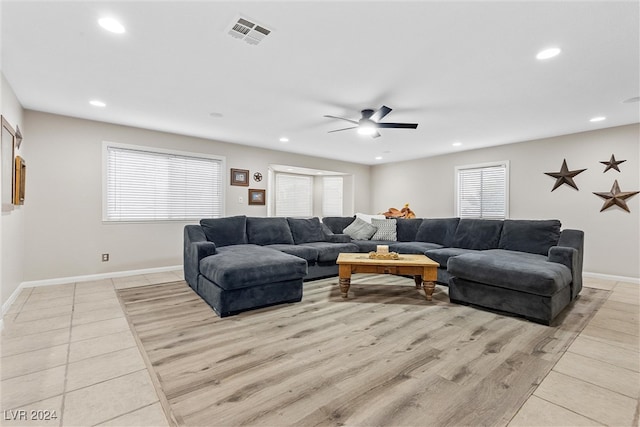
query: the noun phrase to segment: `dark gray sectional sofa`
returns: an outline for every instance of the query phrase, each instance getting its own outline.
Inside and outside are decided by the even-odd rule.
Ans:
[[[303,280],[337,275],[338,269],[335,260],[340,252],[370,252],[381,244],[388,245],[390,252],[424,254],[440,264],[437,281],[448,286],[451,302],[473,305],[518,315],[548,325],[579,293],[582,287],[583,232],[578,230],[560,230],[560,222],[556,220],[491,220],[448,218],[396,220],[397,240],[353,240],[342,232],[356,217],[332,217],[304,219],[290,218],[256,218],[239,216],[227,218],[201,220],[201,225],[185,226],[185,277],[190,286],[222,316],[253,308],[301,300]]]

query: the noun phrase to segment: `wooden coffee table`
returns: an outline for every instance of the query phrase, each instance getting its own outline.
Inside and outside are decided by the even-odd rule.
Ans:
[[[336,261],[339,266],[339,284],[342,297],[347,299],[348,291],[350,287],[351,275],[355,273],[369,273],[403,275],[413,275],[415,280],[416,288],[422,287],[425,293],[427,301],[431,301],[437,277],[437,269],[440,265],[424,255],[412,254],[400,254],[398,260],[375,259],[369,258],[368,253],[340,253]]]

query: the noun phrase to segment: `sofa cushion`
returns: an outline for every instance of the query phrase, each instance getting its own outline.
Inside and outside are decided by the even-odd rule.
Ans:
[[[499,244],[500,249],[512,250],[536,254],[547,255],[550,247],[557,245],[560,237],[560,231],[561,223],[557,220],[506,220],[505,219]]]
[[[401,254],[424,254],[428,250],[440,248],[443,246],[434,243],[420,242],[394,242],[389,244],[389,250]]]
[[[318,251],[318,262],[336,262],[339,253],[355,253],[359,252],[358,248],[355,244],[351,243],[340,243],[318,242],[312,242],[310,243],[306,243],[300,246],[306,246],[314,248]]]
[[[247,233],[248,243],[259,245],[282,244],[295,244],[286,218],[276,217],[248,217],[246,225]]]
[[[275,249],[291,255],[293,255],[305,259],[309,264],[313,264],[317,262],[318,258],[318,250],[312,247],[301,245],[279,244],[275,244],[273,245],[267,245],[264,247]]]
[[[333,233],[338,234],[343,234],[345,228],[355,220],[355,215],[350,217],[322,217],[322,223],[326,225]]]
[[[246,226],[246,216],[236,216],[220,218],[201,219],[200,224],[208,241],[214,242],[217,247],[247,243]]]
[[[565,266],[561,264],[545,261],[546,257],[532,258],[537,255],[520,252],[514,252],[509,254],[499,253],[479,252],[460,255],[450,259],[448,263],[448,272],[454,276],[471,281],[537,295],[552,296],[570,284],[572,279],[570,270]]]
[[[200,261],[200,271],[203,276],[225,290],[236,289],[303,278],[307,273],[307,263],[304,259],[273,249],[249,244],[244,245],[236,245],[219,248],[216,254],[205,258]]]
[[[416,234],[415,240],[423,242],[434,243],[448,247],[452,245],[454,235],[459,222],[459,218],[433,218],[431,219],[423,219]]]
[[[311,218],[287,218],[287,219],[295,244],[298,244],[310,242],[325,241],[325,235],[322,229],[322,225],[317,217]]]
[[[425,251],[425,255],[429,258],[439,263],[441,268],[447,268],[447,265],[449,258],[468,253],[472,253],[477,252],[476,250],[459,248],[446,248],[442,248],[432,249]]]
[[[406,219],[402,218],[398,218],[396,223],[397,233],[397,240],[403,242],[411,242],[416,241],[417,232],[423,220],[419,218]]]
[[[382,219],[372,218],[372,225],[376,227],[377,231],[375,233],[371,238],[372,240],[397,241],[397,234],[396,219]]]
[[[498,220],[472,219],[461,219],[456,230],[452,245],[453,247],[480,250],[493,249],[498,248],[503,222],[504,221]]]
[[[378,228],[367,222],[359,218],[355,218],[353,222],[344,229],[344,234],[349,235],[352,239],[359,240],[367,240],[371,238],[376,232]]]

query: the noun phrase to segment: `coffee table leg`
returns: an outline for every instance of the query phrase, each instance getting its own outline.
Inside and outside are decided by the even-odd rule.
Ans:
[[[416,289],[418,289],[422,288],[422,276],[420,275],[415,275],[414,277],[415,285]]]
[[[435,283],[431,281],[424,281],[422,285],[424,291],[426,296],[426,300],[428,301],[432,301],[432,297],[435,287]]]
[[[347,298],[350,286],[351,270],[351,266],[342,264],[339,267],[339,285],[341,293],[342,298]]]
[[[347,298],[349,289],[350,287],[350,278],[340,278],[339,280],[339,284],[342,298]]]

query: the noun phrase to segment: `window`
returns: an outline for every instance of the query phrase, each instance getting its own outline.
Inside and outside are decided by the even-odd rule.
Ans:
[[[224,159],[219,157],[154,149],[109,143],[104,143],[103,149],[105,166],[103,216],[104,221],[147,221],[170,220],[190,220],[223,216],[224,186],[223,174],[224,166]]]
[[[323,177],[322,216],[343,216],[343,178],[340,176]]]
[[[456,167],[456,190],[457,216],[465,218],[503,219],[508,217],[508,161],[490,164]]]
[[[275,216],[306,217],[313,215],[313,205],[312,201],[313,193],[313,176],[296,175],[277,173],[275,176]]]

